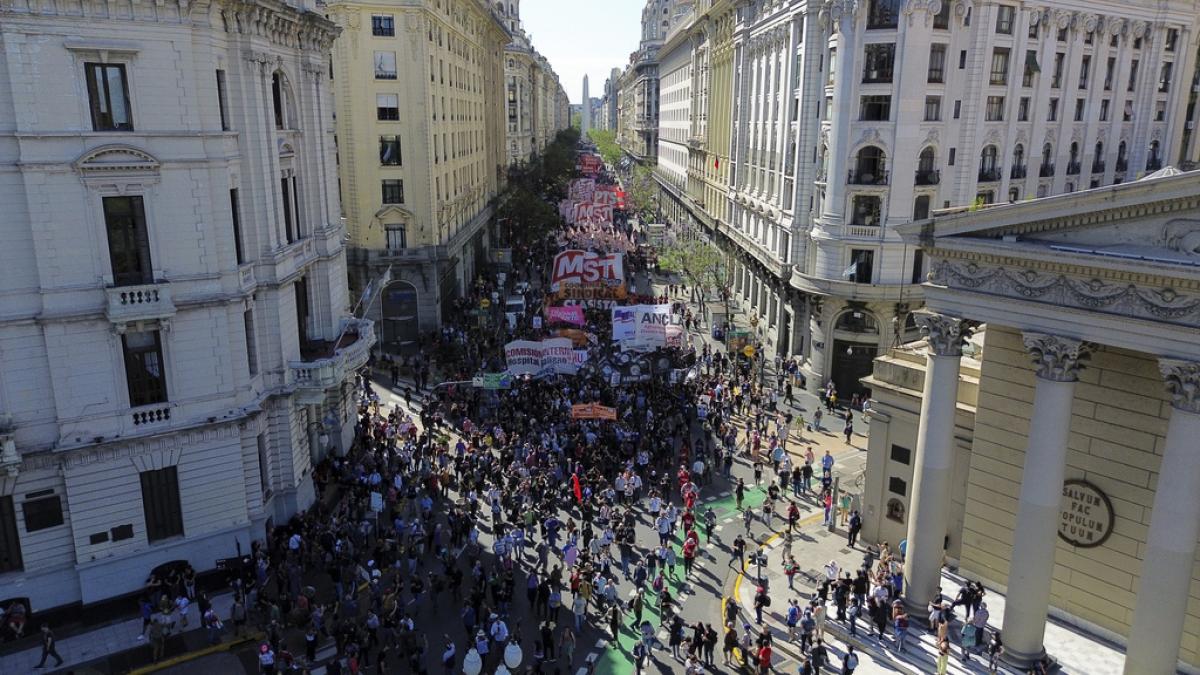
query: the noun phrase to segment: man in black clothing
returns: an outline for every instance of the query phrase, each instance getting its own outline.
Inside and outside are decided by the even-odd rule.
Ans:
[[[56,639],[48,624],[42,624],[41,628],[42,638],[42,654],[40,662],[36,667],[41,668],[45,667],[46,657],[52,655],[56,660],[55,668],[61,666],[63,660],[56,650]]]

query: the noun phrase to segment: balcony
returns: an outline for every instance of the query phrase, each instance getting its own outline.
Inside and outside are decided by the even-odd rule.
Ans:
[[[1072,161],[1074,162],[1069,162],[1066,171],[1066,175],[1078,175],[1081,171],[1081,164],[1077,161]]]
[[[921,186],[938,185],[940,182],[940,170],[922,170],[918,169],[915,173],[915,185]]]
[[[877,225],[869,225],[852,223],[844,227],[844,236],[854,238],[858,238],[879,239],[884,229]]]
[[[169,284],[159,283],[109,287],[105,289],[107,297],[106,314],[109,320],[115,323],[125,323],[166,318],[173,316],[177,312],[171,297]]]
[[[875,169],[868,169],[864,170],[849,170],[847,182],[854,185],[888,185],[888,171]]]
[[[1092,173],[1104,173],[1106,169],[1106,163],[1103,161],[1094,161],[1091,169]]]
[[[295,387],[298,401],[303,404],[321,404],[324,400],[326,391],[339,385],[365,365],[369,358],[371,347],[375,344],[376,338],[372,321],[363,319],[346,319],[343,323],[343,332],[337,344],[330,342],[309,343],[301,361],[289,362],[289,383]]]
[[[999,167],[980,168],[978,178],[979,182],[996,182],[1001,180],[1002,176],[1002,169]]]
[[[1039,172],[1039,176],[1044,178],[1047,177],[1051,177],[1055,175],[1055,168],[1054,164],[1050,163],[1043,163],[1040,167]]]
[[[1027,167],[1023,165],[1016,166],[1016,165],[1011,168],[1010,175],[1010,179],[1022,179],[1026,177],[1027,173]]]

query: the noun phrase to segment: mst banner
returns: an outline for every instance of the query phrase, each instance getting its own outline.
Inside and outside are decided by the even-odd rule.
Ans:
[[[595,252],[576,249],[569,249],[559,253],[553,260],[550,290],[560,298],[583,299],[619,299],[625,297],[626,292],[622,253],[616,252],[602,255]]]
[[[523,375],[542,376],[550,374],[575,374],[587,358],[587,351],[575,349],[572,339],[560,337],[539,341],[518,340],[505,344],[505,352],[507,371],[514,375]]]

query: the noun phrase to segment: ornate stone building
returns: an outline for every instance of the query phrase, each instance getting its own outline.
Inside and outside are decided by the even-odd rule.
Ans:
[[[931,272],[923,290],[928,313],[917,314],[928,341],[881,357],[871,378],[870,447],[864,500],[865,535],[874,541],[907,539],[907,602],[922,612],[938,584],[944,554],[957,564],[959,573],[1006,594],[1001,627],[1009,660],[1024,665],[1056,646],[1044,639],[1049,614],[1126,646],[1125,673],[1176,673],[1177,659],[1189,671],[1200,665],[1197,635],[1200,612],[1189,600],[1200,588],[1195,564],[1200,525],[1200,454],[1195,452],[1200,418],[1200,173],[1185,173],[978,211],[961,209],[898,228],[903,240],[927,254]],[[965,342],[978,323],[987,324],[983,334]]]
[[[328,71],[329,50],[338,30],[311,5],[222,0],[215,2],[0,4],[0,201],[5,211],[0,250],[0,494],[0,584],[6,597],[29,597],[34,611],[139,592],[154,566],[182,559],[204,572],[314,501],[313,467],[328,451],[348,448],[354,425],[353,374],[366,361],[375,337],[370,323],[348,316],[343,225],[339,214]]]

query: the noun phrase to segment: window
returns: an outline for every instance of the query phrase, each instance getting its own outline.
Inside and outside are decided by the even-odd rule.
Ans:
[[[860,105],[861,113],[861,120],[872,121],[887,121],[890,117],[890,96],[884,95],[877,95],[873,96],[862,96]]]
[[[930,207],[930,199],[929,195],[919,195],[914,199],[913,219],[914,221],[928,218]],[[919,273],[914,269],[914,277],[912,283],[921,283],[918,279]],[[921,253],[918,249],[918,255]]]
[[[1051,98],[1049,102],[1047,118],[1048,121],[1057,121],[1058,109],[1059,98]]]
[[[995,192],[991,190],[978,192],[975,201],[975,203],[981,206],[991,205],[995,203]]]
[[[1178,29],[1172,28],[1171,29],[1167,29],[1165,43],[1165,51],[1170,52],[1174,52],[1176,49],[1179,34]]]
[[[905,465],[909,465],[911,461],[911,450],[908,448],[893,444],[890,451],[890,459]],[[923,252],[919,248],[917,251],[918,259]]]
[[[949,149],[947,162],[949,166],[953,166],[955,164],[956,154],[956,148],[952,148]]]
[[[1074,121],[1083,121],[1084,117],[1085,103],[1085,99],[1081,98],[1077,98],[1075,104],[1074,117]]]
[[[221,127],[224,132],[230,129],[227,113],[227,99],[226,76],[225,71],[221,69],[216,69],[215,74],[217,89],[217,95]]]
[[[1173,63],[1171,62],[1165,62],[1162,67],[1158,87],[1158,93],[1164,93],[1169,92],[1170,88]]]
[[[1005,101],[1005,97],[1001,96],[988,96],[987,101],[985,115],[986,121],[1002,121],[1003,117]]]
[[[1018,105],[1018,110],[1017,121],[1028,121],[1029,117],[1030,99],[1029,97],[1020,97]]]
[[[1136,85],[1139,63],[1139,59],[1133,59],[1131,63],[1127,91],[1134,91]]]
[[[1108,99],[1103,99],[1100,103],[1099,120],[1100,122],[1108,121],[1109,116],[1110,100]]]
[[[177,471],[177,467],[172,466],[161,469],[140,472],[141,489],[148,541],[153,542],[184,534]]]
[[[1011,6],[1001,5],[998,8],[996,26],[996,33],[1000,34],[1011,35],[1013,32],[1013,28],[1015,13],[1015,8]]]
[[[1063,76],[1065,64],[1065,53],[1059,52],[1055,54],[1054,61],[1054,69],[1051,84],[1051,88],[1057,89],[1062,87]]]
[[[85,70],[93,128],[94,131],[133,131],[125,65],[119,64],[85,63]]]
[[[895,51],[895,43],[877,43],[865,45],[863,83],[885,83],[892,82]]]
[[[0,496],[0,573],[22,571],[23,565],[19,536],[17,530],[14,504],[11,496]]]
[[[961,110],[961,100],[955,100],[954,105],[953,115],[953,119],[959,119]]]
[[[147,405],[163,403],[168,400],[165,371],[159,330],[140,332],[128,331],[121,337],[130,406],[135,408]]]
[[[1102,141],[1096,141],[1094,148],[1092,170],[1093,173],[1101,173],[1105,171],[1104,144]]]
[[[403,224],[390,224],[385,226],[387,242],[387,249],[391,251],[403,250],[407,248],[407,226]]]
[[[1133,113],[1133,105],[1131,100],[1126,100],[1124,105],[1123,116],[1123,121],[1127,122],[1132,121]]]
[[[144,213],[143,198],[139,196],[103,197],[103,207],[114,286],[145,284],[154,283],[147,229]]]
[[[1025,63],[1023,72],[1022,83],[1022,87],[1032,87],[1035,74],[1041,71],[1037,59],[1037,52],[1029,49],[1026,53]]]
[[[867,249],[851,249],[851,261],[850,265],[847,269],[852,280],[857,283],[870,284],[873,279],[873,267],[874,251]]]
[[[1033,39],[1037,39],[1039,35],[1039,27],[1040,27],[1038,23],[1030,22],[1028,26],[1027,33],[1027,37]]]
[[[1146,168],[1147,171],[1156,171],[1162,168],[1162,160],[1160,155],[1161,147],[1159,141],[1155,140],[1150,142]]]
[[[393,80],[397,79],[396,58],[395,52],[387,51],[376,51],[374,54],[375,72],[375,79]]]
[[[893,476],[889,478],[889,491],[902,496],[906,494],[906,483],[903,479]]]
[[[296,242],[296,226],[294,214],[294,202],[291,187],[291,182],[286,176],[280,179],[286,242],[289,244]]]
[[[1079,89],[1086,89],[1088,85],[1089,74],[1090,70],[1091,58],[1089,55],[1084,55],[1081,60],[1080,74],[1079,79]]]
[[[404,200],[403,181],[399,179],[382,180],[382,204],[403,204]]]
[[[950,12],[950,3],[942,1],[940,10],[934,17],[933,28],[940,30],[946,30],[949,28]]]
[[[1115,170],[1119,172],[1125,171],[1127,168],[1127,146],[1125,141],[1119,141]]]
[[[859,150],[856,157],[855,168],[850,174],[848,182],[852,184],[869,185],[886,185],[888,181],[886,162],[886,155],[878,146],[866,146]]]
[[[1026,173],[1024,150],[1023,144],[1018,144],[1014,147],[1013,156],[1013,165],[1011,171],[1011,178],[1016,179],[1020,179],[1025,177]]]
[[[260,487],[264,500],[271,495],[270,484],[271,478],[269,464],[269,452],[265,433],[261,433],[257,435],[256,440],[258,459],[258,466],[260,474]]]
[[[391,135],[387,136],[380,136],[380,164],[386,166],[400,166],[402,163],[400,136],[396,135]]]
[[[900,0],[870,0],[867,19],[867,29],[892,29],[897,28],[900,5]]]
[[[391,37],[395,35],[394,28],[394,17],[391,15],[372,15],[372,32],[373,36],[387,37]]]
[[[1053,146],[1049,143],[1045,143],[1043,148],[1040,171],[1039,173],[1040,177],[1049,177],[1054,175],[1055,171],[1053,160]]]
[[[282,84],[279,71],[272,74],[272,98],[274,121],[276,129],[285,129],[284,103],[283,98]]]
[[[831,48],[829,51],[829,55],[828,74],[826,84],[833,84],[836,66],[836,60],[837,52],[836,48]]]
[[[964,69],[966,65],[966,60],[967,54],[966,50],[960,50],[959,62],[958,69]]]
[[[1010,50],[1006,48],[995,48],[993,51],[991,67],[990,80],[990,85],[1003,85],[1007,84]]]
[[[1058,42],[1066,42],[1068,34],[1068,28],[1064,27],[1058,30],[1056,38]]]
[[[230,190],[230,204],[234,239],[235,255],[236,262],[239,266],[245,263],[245,257],[243,245],[240,216],[239,191],[236,187]]]
[[[248,360],[248,374],[254,377],[258,372],[258,359],[256,343],[256,338],[253,314],[253,310],[246,310],[243,315],[246,347]]]
[[[1108,57],[1105,78],[1103,87],[1105,91],[1110,91],[1112,87],[1112,82],[1115,69],[1115,57]]]
[[[377,119],[381,121],[396,121],[399,119],[398,110],[398,94],[377,94]]]
[[[994,145],[987,145],[982,151],[980,156],[979,177],[979,182],[991,182],[1000,180],[1001,176],[1000,170],[997,164],[998,160],[998,148]]]
[[[927,81],[930,83],[943,83],[944,79],[946,52],[946,44],[932,44],[930,48],[929,63]]]
[[[1008,194],[1008,199],[1009,203],[1015,203],[1019,201],[1019,197],[1020,193],[1019,188],[1015,187],[1010,187]]]
[[[60,497],[53,494],[53,490],[48,490],[37,493],[26,494],[27,499],[22,505],[26,532],[33,532],[62,525],[64,521]]]
[[[1154,120],[1160,122],[1165,120],[1166,104],[1166,100],[1157,100],[1155,107],[1155,115]]]
[[[924,121],[941,121],[941,96],[926,96],[925,100],[924,117]]]
[[[855,195],[853,199],[852,219],[851,224],[862,226],[879,226],[881,215],[881,200],[878,196],[866,195]]]

